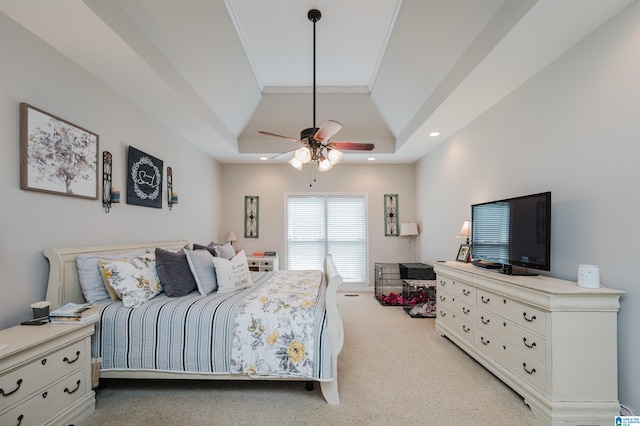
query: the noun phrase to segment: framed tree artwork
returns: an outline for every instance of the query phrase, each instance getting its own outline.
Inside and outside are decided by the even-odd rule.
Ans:
[[[129,146],[128,153],[127,204],[144,206],[156,208],[162,208],[162,179],[163,161],[141,151],[133,147]]]
[[[244,218],[245,227],[244,238],[258,238],[259,232],[259,224],[258,220],[259,208],[259,196],[245,196],[245,200],[244,207],[245,211]]]
[[[385,194],[384,197],[385,225],[385,236],[399,236],[398,208],[398,194]]]
[[[89,199],[98,199],[98,135],[60,118],[25,103],[20,103],[20,187],[24,190],[30,190]]]

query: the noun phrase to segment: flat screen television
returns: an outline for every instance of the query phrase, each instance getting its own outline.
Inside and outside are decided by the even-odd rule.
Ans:
[[[551,192],[545,192],[530,195],[488,202],[472,205],[471,248],[471,256],[477,266],[490,267],[497,269],[501,267],[503,273],[513,274],[513,266],[550,271],[551,209]]]

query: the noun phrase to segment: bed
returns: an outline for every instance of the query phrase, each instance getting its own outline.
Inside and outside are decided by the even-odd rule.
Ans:
[[[215,292],[205,295],[194,292],[181,297],[167,297],[163,292],[135,308],[124,307],[122,301],[102,300],[96,303],[101,309],[92,344],[93,355],[102,358],[100,378],[216,380],[281,380],[319,382],[323,396],[329,404],[339,405],[337,357],[343,345],[343,326],[337,302],[337,289],[342,282],[330,254],[324,261],[324,271],[297,271],[251,272],[253,286],[228,293]],[[90,256],[117,258],[119,254],[135,251],[153,252],[158,246],[169,251],[191,246],[184,240],[147,243],[63,248],[46,248],[43,253],[51,265],[46,298],[54,309],[69,302],[84,303],[86,299],[81,288],[77,264],[77,258]],[[309,340],[301,350],[295,338],[301,331]],[[279,334],[273,325],[275,321],[290,328],[280,328]],[[288,346],[277,349],[275,343]],[[244,335],[238,330],[248,330]]]

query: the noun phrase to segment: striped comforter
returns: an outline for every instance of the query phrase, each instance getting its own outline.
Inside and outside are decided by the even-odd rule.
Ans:
[[[272,272],[252,272],[253,286],[233,293],[213,293],[203,297],[196,291],[179,298],[170,298],[162,293],[135,309],[124,307],[120,301],[105,300],[98,303],[101,308],[100,320],[92,339],[93,356],[102,357],[102,370],[134,370],[210,374],[241,374],[259,377],[302,378],[324,381],[332,379],[330,350],[326,330],[325,301],[326,281],[319,271],[276,271]]]

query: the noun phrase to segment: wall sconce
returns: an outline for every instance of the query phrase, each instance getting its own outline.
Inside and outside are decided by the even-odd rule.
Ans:
[[[178,203],[178,193],[173,190],[173,183],[172,168],[167,166],[167,196],[168,206],[169,210],[172,210],[173,205]]]
[[[103,198],[102,203],[106,213],[109,213],[112,204],[120,203],[120,190],[117,188],[112,186],[112,154],[107,151],[103,151]]]
[[[466,244],[469,244],[470,240],[471,225],[471,221],[469,220],[465,220],[460,230],[456,236],[456,238],[466,238]]]
[[[226,235],[226,242],[228,242],[232,245],[234,244],[232,243],[238,240],[234,231],[229,231]]]
[[[419,235],[419,232],[417,224],[413,222],[408,223],[400,223],[400,236],[410,237],[409,238],[410,258],[410,262],[414,261],[413,260],[412,251],[413,241],[416,235]]]

